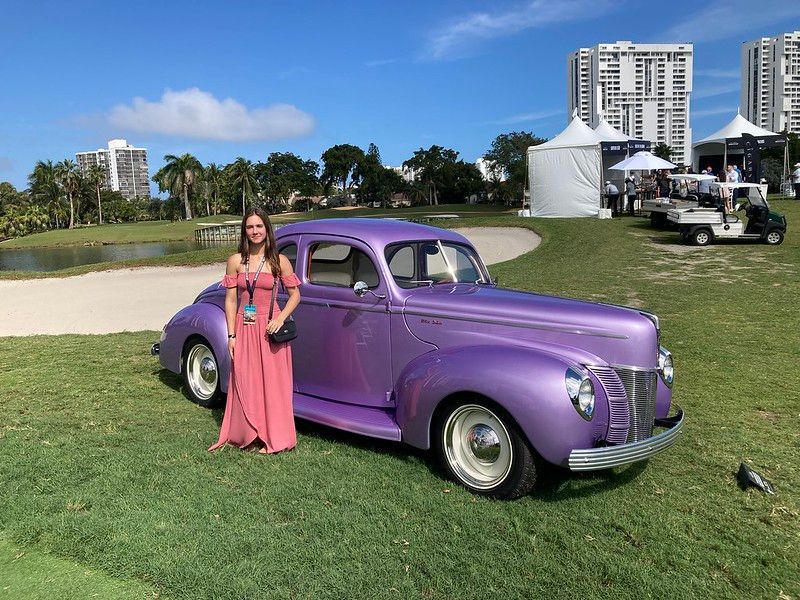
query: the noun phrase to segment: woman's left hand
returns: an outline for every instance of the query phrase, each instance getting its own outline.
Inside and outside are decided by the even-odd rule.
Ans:
[[[281,329],[281,328],[286,320],[281,318],[277,318],[270,321],[267,326],[265,336],[266,338],[270,334],[274,333]]]

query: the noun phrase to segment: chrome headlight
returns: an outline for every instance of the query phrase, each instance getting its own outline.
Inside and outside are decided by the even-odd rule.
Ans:
[[[566,389],[576,411],[587,421],[592,419],[595,405],[595,396],[593,384],[587,375],[571,367],[566,370],[565,379]]]
[[[674,369],[672,355],[667,349],[662,346],[659,349],[659,372],[664,383],[671,388],[674,380]]]

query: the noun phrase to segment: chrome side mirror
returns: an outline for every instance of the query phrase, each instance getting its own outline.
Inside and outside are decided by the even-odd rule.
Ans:
[[[368,293],[374,296],[378,299],[382,300],[386,298],[386,294],[377,294],[371,290],[366,282],[362,281],[358,281],[353,285],[353,290],[356,296],[360,298],[364,296]]]
[[[369,287],[366,282],[362,281],[358,281],[353,285],[353,290],[356,296],[362,297],[368,293]]]

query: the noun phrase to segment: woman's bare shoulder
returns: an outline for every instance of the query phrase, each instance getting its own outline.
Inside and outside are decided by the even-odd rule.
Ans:
[[[238,273],[242,263],[242,257],[240,253],[236,253],[227,258],[226,269],[226,274],[233,274]]]
[[[279,259],[281,270],[281,275],[288,275],[294,272],[291,262],[284,254],[279,254]]]

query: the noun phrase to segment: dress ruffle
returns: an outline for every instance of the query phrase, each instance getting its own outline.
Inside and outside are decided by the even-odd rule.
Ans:
[[[296,274],[294,273],[288,275],[281,275],[280,278],[282,282],[285,287],[297,287],[300,285],[300,281]]]
[[[221,286],[227,288],[233,288],[237,287],[237,276],[227,275],[226,273],[223,277],[220,283]]]

